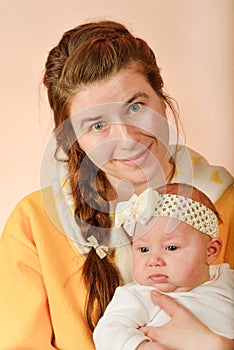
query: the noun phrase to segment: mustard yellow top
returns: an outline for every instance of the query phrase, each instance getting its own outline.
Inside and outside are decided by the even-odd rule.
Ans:
[[[0,292],[0,350],[21,349],[37,349],[43,350],[52,349],[75,350],[79,349],[94,350],[91,332],[88,328],[84,313],[85,298],[86,294],[81,274],[84,259],[73,244],[52,222],[43,204],[40,191],[36,191],[24,198],[16,207],[9,219],[0,240],[0,279],[1,283]],[[219,212],[224,222],[220,227],[222,239],[224,243],[222,253],[217,262],[228,262],[234,267],[233,251],[234,247],[233,235],[234,231],[234,187],[230,186],[216,204]],[[51,197],[51,211],[55,211],[51,188],[47,188],[46,193],[47,199]]]
[[[9,219],[0,240],[0,279],[1,283],[0,294],[0,350],[21,349],[36,349],[40,350],[55,349],[73,350],[82,349],[89,350],[94,349],[91,333],[88,328],[84,315],[85,289],[82,281],[81,272],[84,259],[68,238],[53,225],[45,210],[39,191],[31,194],[21,201],[16,207]]]

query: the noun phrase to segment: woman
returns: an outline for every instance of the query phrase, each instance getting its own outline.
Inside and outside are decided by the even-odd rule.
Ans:
[[[222,261],[230,262],[229,239],[232,224],[231,201],[233,197],[232,177],[222,168],[210,167],[204,159],[183,147],[178,150],[168,147],[168,124],[166,120],[166,105],[174,111],[170,98],[163,92],[163,83],[153,52],[143,40],[136,38],[121,24],[109,21],[88,23],[66,32],[58,45],[50,51],[46,64],[44,83],[47,89],[49,102],[54,113],[55,131],[57,145],[58,177],[51,186],[28,196],[18,204],[8,221],[1,239],[0,252],[0,276],[5,282],[1,288],[0,297],[1,316],[0,323],[0,343],[3,349],[23,348],[48,349],[94,349],[92,331],[118,285],[131,280],[131,249],[124,232],[113,227],[113,213],[117,200],[129,199],[131,190],[138,195],[149,186],[155,187],[171,181],[194,181],[197,186],[208,188],[216,197],[217,207],[223,218],[223,233],[221,237],[226,244]],[[175,349],[200,348],[206,338],[206,349],[231,349],[232,345],[229,340],[215,335],[185,310],[161,295],[156,301],[174,318],[159,333],[157,329],[142,329],[148,336],[162,344],[160,349]],[[191,158],[195,158],[200,170],[192,169]],[[221,178],[220,183],[208,179],[216,174]],[[183,333],[184,323],[188,326],[189,332]],[[47,169],[44,163],[41,171],[44,175]]]

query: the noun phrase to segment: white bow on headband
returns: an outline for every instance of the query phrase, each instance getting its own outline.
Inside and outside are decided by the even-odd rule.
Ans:
[[[152,216],[168,216],[179,220],[180,221],[184,222],[211,237],[217,237],[219,233],[218,220],[216,214],[210,209],[204,205],[185,196],[174,194],[160,194],[151,188],[147,188],[142,194],[138,196],[135,194],[131,197],[129,201],[119,202],[116,207],[115,218],[115,225],[118,229],[122,224],[126,232],[133,237],[136,221],[142,224],[146,224]]]
[[[147,223],[147,222],[154,214],[155,208],[157,203],[159,199],[159,195],[157,191],[156,191],[151,188],[149,188],[140,195],[133,194],[129,201],[119,202],[116,207],[115,216],[115,225],[118,229],[122,224],[127,233],[131,236],[133,235],[136,222],[143,224]]]

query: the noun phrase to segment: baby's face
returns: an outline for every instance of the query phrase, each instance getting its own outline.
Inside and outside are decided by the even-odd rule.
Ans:
[[[136,281],[144,285],[152,286],[163,292],[187,291],[192,289],[209,279],[209,273],[207,261],[207,251],[210,238],[189,225],[185,223],[169,217],[154,218],[155,224],[150,226],[150,230],[145,234],[133,242],[133,270]],[[168,234],[168,225],[175,228]]]

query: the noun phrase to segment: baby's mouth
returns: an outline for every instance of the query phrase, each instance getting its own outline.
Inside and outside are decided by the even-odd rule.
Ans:
[[[163,283],[167,282],[168,276],[163,274],[153,274],[149,276],[149,278],[152,282],[157,283]]]

